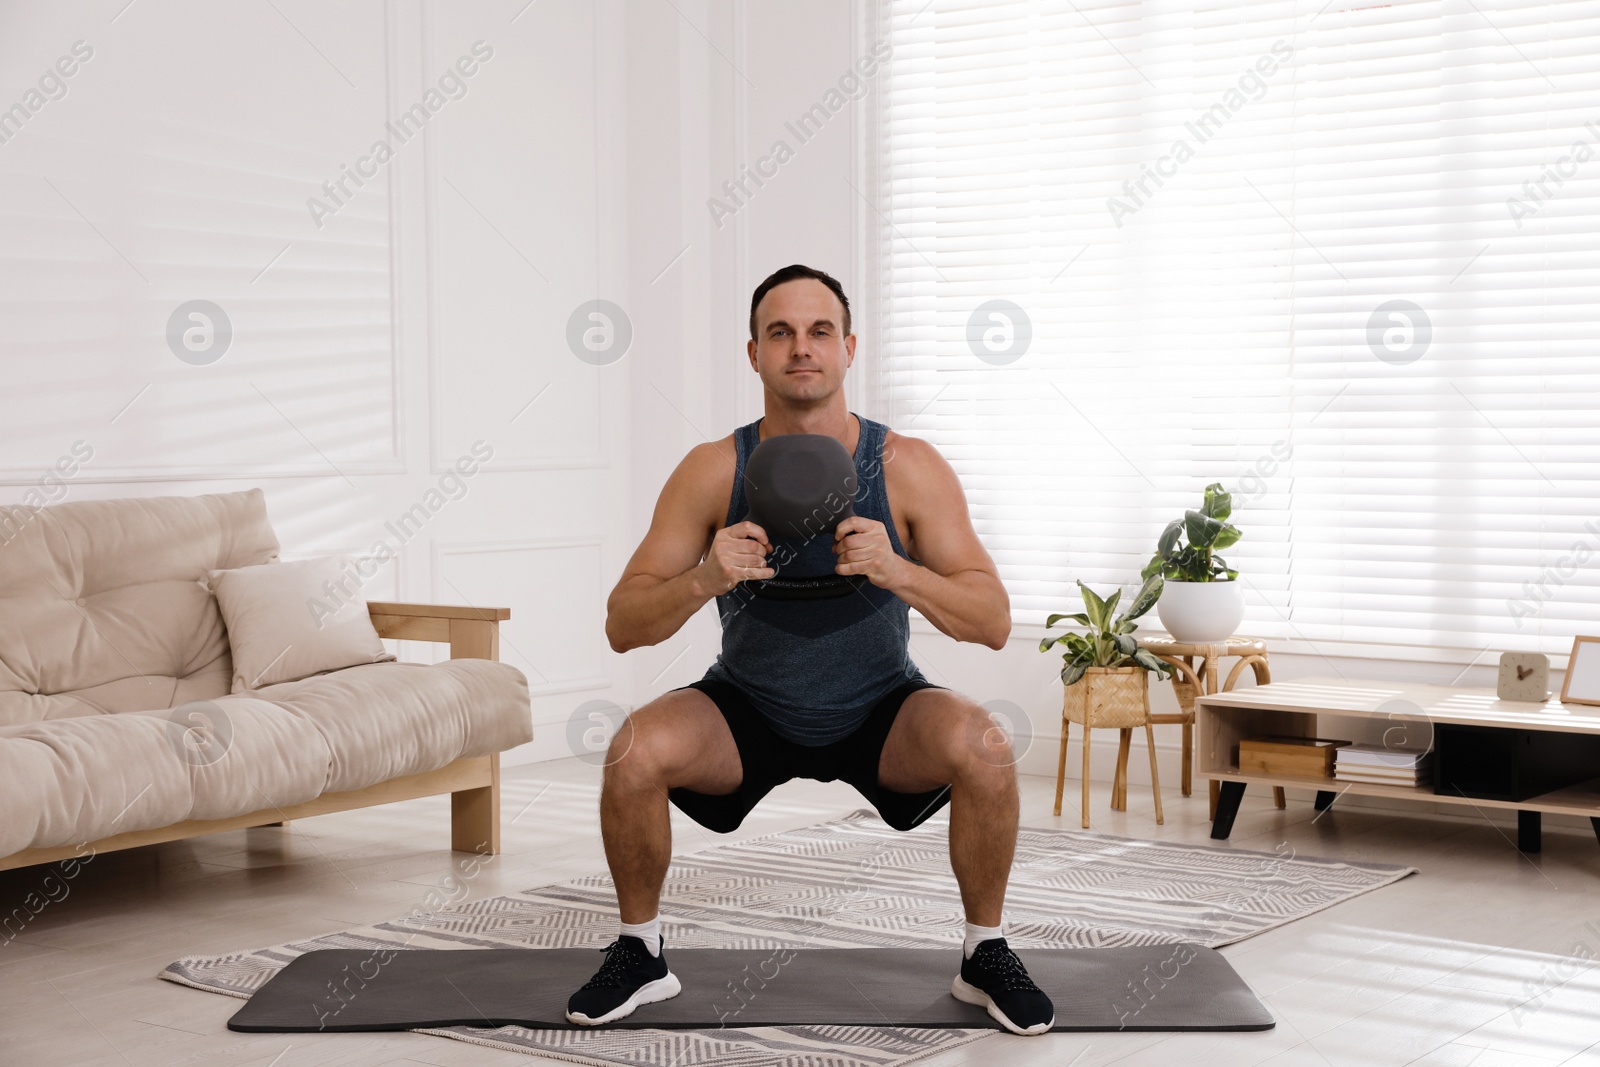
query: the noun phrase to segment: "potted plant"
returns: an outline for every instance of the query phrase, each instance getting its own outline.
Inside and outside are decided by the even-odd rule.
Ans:
[[[1244,601],[1237,573],[1216,553],[1235,544],[1243,534],[1227,521],[1231,513],[1231,496],[1219,482],[1206,486],[1202,509],[1186,511],[1184,518],[1172,521],[1162,533],[1154,556],[1140,574],[1145,578],[1160,576],[1166,580],[1158,605],[1158,615],[1164,627],[1175,640],[1188,643],[1214,643],[1231,637],[1244,617]]]
[[[1139,627],[1132,621],[1147,613],[1161,598],[1164,582],[1160,574],[1147,577],[1128,609],[1119,616],[1112,616],[1121,599],[1120,589],[1104,600],[1081,581],[1077,581],[1086,610],[1080,613],[1058,613],[1048,616],[1045,626],[1047,630],[1064,618],[1087,628],[1087,634],[1068,633],[1042,639],[1039,650],[1043,653],[1058,643],[1065,646],[1063,667],[1060,676],[1065,686],[1072,688],[1094,670],[1103,678],[1131,678],[1136,672],[1155,671],[1163,679],[1172,668],[1142,646],[1131,635]],[[1107,688],[1137,683],[1103,682]]]
[[[1137,628],[1133,620],[1145,615],[1160,599],[1165,580],[1158,574],[1147,577],[1125,613],[1114,614],[1122,596],[1120,589],[1104,600],[1079,580],[1085,612],[1051,614],[1046,621],[1046,630],[1064,618],[1085,627],[1086,633],[1068,633],[1043,639],[1039,645],[1042,653],[1059,643],[1064,646],[1061,679],[1064,684],[1063,722],[1054,813],[1060,816],[1067,741],[1067,723],[1076,722],[1085,727],[1083,825],[1089,827],[1088,745],[1090,729],[1146,727],[1154,775],[1154,744],[1149,722],[1148,679],[1150,671],[1164,678],[1173,668],[1140,645],[1132,635]],[[1156,799],[1157,818],[1161,821],[1158,785]],[[1126,745],[1118,758],[1125,759]],[[1123,772],[1119,761],[1119,782]]]

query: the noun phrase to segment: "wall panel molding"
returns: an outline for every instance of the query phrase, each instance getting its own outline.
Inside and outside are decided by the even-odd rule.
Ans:
[[[427,253],[428,374],[429,394],[428,462],[431,473],[439,474],[449,469],[453,460],[447,456],[443,439],[448,407],[446,400],[451,384],[446,368],[440,299],[440,270],[441,246],[439,230],[444,182],[439,163],[438,138],[432,125],[423,134],[425,238]],[[535,452],[512,455],[497,447],[497,456],[485,469],[496,473],[515,472],[610,469],[613,462],[603,443],[611,439],[613,391],[621,387],[615,380],[621,364],[593,369],[601,377],[596,396],[598,425],[595,436],[602,445],[600,452],[574,456]],[[421,20],[421,60],[423,81],[432,75],[439,60],[434,48],[434,16],[430,6],[423,4]],[[512,417],[516,422],[561,398],[542,395],[544,390],[560,388],[557,382],[546,382],[536,386],[528,398],[534,406]],[[601,96],[594,78],[584,89],[597,104]],[[529,322],[530,326],[550,332],[557,324]],[[637,358],[638,338],[624,361]],[[612,210],[614,205],[596,203],[596,211]],[[496,47],[510,47],[503,38]],[[510,245],[510,237],[499,234]],[[597,115],[598,122],[610,121]],[[591,294],[590,299],[607,294]]]
[[[445,562],[450,557],[490,554],[552,552],[577,548],[593,548],[598,565],[604,562],[604,538],[590,537],[542,538],[490,541],[432,541],[432,603],[476,605],[465,601],[465,595],[452,587],[445,575]],[[616,680],[603,673],[557,680],[541,680],[532,674],[528,678],[530,695],[535,698],[560,694],[612,688]],[[505,624],[501,625],[501,660],[508,660],[507,651],[516,651],[518,657],[532,664],[538,662],[536,650],[513,649],[508,643]],[[594,574],[594,602],[603,605],[606,599],[602,576],[597,570]],[[538,610],[559,614],[561,605],[539,605]],[[507,606],[513,597],[507,596],[499,602],[482,606]],[[514,624],[520,620],[515,610],[509,623]],[[606,659],[603,648],[599,658],[603,663]]]

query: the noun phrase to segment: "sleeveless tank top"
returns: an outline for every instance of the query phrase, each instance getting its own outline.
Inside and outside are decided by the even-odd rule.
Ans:
[[[846,595],[829,599],[783,601],[758,598],[740,586],[716,597],[722,631],[722,651],[703,677],[724,681],[738,687],[778,735],[801,746],[821,746],[843,739],[860,727],[876,702],[903,683],[928,680],[909,657],[909,605],[893,593],[869,582]],[[883,522],[894,553],[909,560],[889,510],[882,464],[887,425],[857,415],[861,431],[854,458],[857,482],[853,513]],[[836,561],[831,527],[806,542],[791,560],[774,540],[769,565],[786,574],[833,574]],[[725,527],[745,519],[748,509],[744,487],[745,463],[759,441],[759,419],[736,430],[737,462]]]

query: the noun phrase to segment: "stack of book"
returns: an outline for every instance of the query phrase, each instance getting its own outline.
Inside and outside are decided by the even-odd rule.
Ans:
[[[1352,744],[1337,749],[1334,779],[1344,781],[1403,786],[1419,786],[1429,784],[1432,776],[1433,758],[1431,751],[1401,749],[1369,744]]]

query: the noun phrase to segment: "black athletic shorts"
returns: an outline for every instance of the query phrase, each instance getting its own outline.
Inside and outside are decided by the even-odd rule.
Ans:
[[[775,787],[794,778],[849,782],[871,803],[887,824],[897,830],[911,830],[949,802],[949,785],[917,795],[883,789],[878,783],[878,766],[885,741],[906,696],[922,688],[948,688],[924,681],[908,681],[895,689],[875,704],[860,728],[839,741],[821,746],[801,746],[777,735],[738,687],[714,677],[678,689],[695,688],[707,694],[720,709],[736,744],[743,769],[743,780],[738,790],[728,795],[707,795],[679,787],[668,790],[669,800],[702,826],[720,833],[731,833],[764,796]]]

